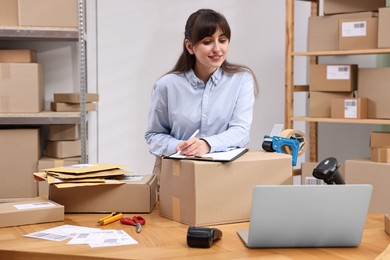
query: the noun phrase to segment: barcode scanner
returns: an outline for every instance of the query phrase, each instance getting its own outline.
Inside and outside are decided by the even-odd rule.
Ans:
[[[223,232],[218,229],[214,228],[202,228],[190,227],[188,228],[187,237],[187,243],[189,247],[205,248],[209,248],[212,246],[213,242],[221,238],[222,237],[222,233]]]
[[[344,180],[343,179],[338,170],[339,166],[337,159],[333,157],[328,157],[319,163],[315,169],[314,167],[313,173],[312,173],[314,177],[318,179],[322,179],[325,183],[330,184],[345,184]]]

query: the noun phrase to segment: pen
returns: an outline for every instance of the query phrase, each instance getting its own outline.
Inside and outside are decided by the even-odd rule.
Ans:
[[[198,129],[190,136],[191,137],[186,140],[188,140],[194,137],[199,133],[199,129]],[[176,152],[174,155],[173,153],[174,157],[176,155],[181,155],[181,151]]]
[[[101,218],[98,222],[98,224],[103,225],[105,225],[113,222],[122,218],[123,214],[121,213],[116,212],[112,212],[111,214],[105,217]]]

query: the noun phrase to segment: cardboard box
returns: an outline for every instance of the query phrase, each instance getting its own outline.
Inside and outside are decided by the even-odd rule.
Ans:
[[[378,45],[378,17],[373,17],[371,18],[349,19],[339,19],[339,50],[348,50],[371,49],[376,49]]]
[[[255,185],[282,184],[292,184],[292,163],[290,155],[277,153],[270,153],[262,151],[249,151],[233,161],[228,163],[209,162],[205,161],[163,159],[160,180],[160,212],[161,216],[189,225],[196,226],[216,225],[219,224],[248,221],[250,216],[252,193]]]
[[[323,10],[324,14],[328,15],[330,14],[347,13],[351,13],[369,11],[377,11],[379,7],[380,8],[386,6],[386,0],[368,0],[370,1],[364,0],[324,0],[323,3]]]
[[[24,49],[16,50],[18,49],[8,50],[4,49],[0,50],[0,63],[35,63],[37,62],[36,55],[36,51],[32,50]]]
[[[384,217],[385,232],[389,235],[390,235],[390,216],[389,214],[385,214]]]
[[[308,51],[331,51],[338,50],[338,41],[339,35],[338,30],[339,24],[338,26],[339,19],[352,18],[367,18],[372,17],[376,14],[372,12],[362,12],[360,13],[356,13],[336,15],[326,16],[313,16],[309,17],[308,40]]]
[[[45,155],[52,157],[60,158],[64,158],[81,156],[81,141],[79,140],[74,140],[72,141],[48,141],[46,144],[46,150]]]
[[[81,111],[81,104],[67,103],[51,102],[51,109],[52,111],[61,112],[76,112]],[[97,109],[97,105],[98,104],[89,102],[90,103],[86,103],[85,106],[86,111],[96,111]]]
[[[67,103],[81,103],[81,97],[79,93],[55,93],[54,96],[54,102]],[[95,102],[99,101],[99,94],[95,93],[86,93],[85,96],[86,102]]]
[[[334,98],[353,98],[353,92],[324,92],[310,91],[309,104],[309,116],[312,117],[319,117],[330,118],[331,116],[331,100]]]
[[[35,1],[27,0],[19,0],[19,25],[22,26],[54,27],[78,27],[78,9],[77,0],[33,0]]]
[[[384,132],[372,131],[370,135],[370,147],[373,148],[390,148],[390,132]]]
[[[40,133],[39,129],[0,129],[0,174],[1,178],[0,187],[0,198],[27,198],[36,197],[38,193],[37,183],[34,181],[33,172],[37,172],[37,167],[38,161],[41,155],[40,142]]]
[[[358,65],[342,65],[320,64],[314,64],[310,66],[310,91],[324,91],[345,92],[349,92],[353,91],[357,89],[358,71]]]
[[[44,88],[43,65],[34,63],[0,63],[0,112],[9,112],[13,113],[24,112],[41,112],[44,108]]]
[[[320,162],[303,162],[301,166],[301,185],[326,185],[324,181],[320,179],[315,178],[312,173],[313,173],[314,168],[316,168],[319,163]],[[344,175],[345,170],[345,166],[343,162],[339,162],[340,166],[338,170],[343,179],[345,180],[345,173]]]
[[[45,156],[41,158],[40,157],[38,164],[38,171],[42,171],[45,169],[53,168],[63,166],[67,166],[71,165],[80,164],[81,162],[81,157],[80,157],[62,158],[64,159],[49,157]]]
[[[18,26],[18,0],[0,0],[0,26]]]
[[[331,117],[333,118],[356,119],[366,119],[367,117],[367,99],[365,98],[350,98],[346,99],[342,98],[335,98],[331,99]]]
[[[390,32],[388,27],[390,23],[390,7],[386,8],[381,8],[379,9],[378,28],[378,48],[390,48]]]
[[[373,187],[373,191],[370,204],[368,213],[373,214],[386,214],[390,212],[390,206],[389,202],[390,193],[390,189],[388,188],[390,184],[390,163],[380,163],[374,162],[367,158],[363,159],[347,160],[345,162],[345,180],[347,184],[371,184]]]
[[[75,124],[64,124],[62,125],[49,125],[48,128],[48,140],[53,141],[59,141],[64,140],[62,141],[69,140],[75,140],[79,139],[79,125]]]
[[[371,161],[382,163],[390,163],[390,148],[371,148]]]
[[[4,203],[0,203],[0,227],[6,227],[24,225],[43,223],[47,222],[64,221],[64,207],[52,201],[44,199],[39,198],[37,199],[27,200],[14,202]]]
[[[89,186],[69,188],[57,188],[53,185],[50,185],[49,190],[49,199],[65,206],[65,212],[84,213],[123,212],[121,213],[150,213],[153,209],[157,200],[157,180],[155,175],[140,175],[138,180],[132,181],[128,181],[128,183],[120,185],[107,185]]]
[[[386,67],[380,68],[363,68],[359,69],[358,86],[358,97],[365,98],[368,100],[367,107],[367,117],[373,119],[379,118],[386,119],[390,119],[390,93],[389,89],[390,75],[390,68]]]

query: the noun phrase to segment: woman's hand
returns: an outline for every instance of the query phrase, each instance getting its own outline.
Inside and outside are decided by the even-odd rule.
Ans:
[[[177,145],[176,150],[181,152],[182,155],[189,156],[201,156],[209,152],[210,151],[210,147],[208,143],[204,140],[194,137],[182,142],[181,142]]]

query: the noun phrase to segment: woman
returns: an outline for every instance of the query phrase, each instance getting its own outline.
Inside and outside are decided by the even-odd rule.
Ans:
[[[150,147],[150,152],[158,157],[164,156],[179,152],[183,155],[192,156],[200,156],[210,152],[226,151],[232,148],[243,147],[249,143],[249,133],[252,120],[254,99],[258,88],[255,76],[249,68],[233,64],[226,61],[231,35],[230,27],[224,16],[210,9],[200,9],[188,18],[185,28],[185,34],[182,53],[173,69],[156,81],[154,89],[148,120],[147,130],[145,134],[145,138]],[[191,136],[199,130],[199,134],[191,138]],[[159,165],[154,169],[158,171]]]

